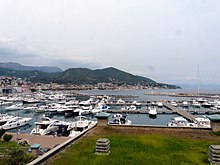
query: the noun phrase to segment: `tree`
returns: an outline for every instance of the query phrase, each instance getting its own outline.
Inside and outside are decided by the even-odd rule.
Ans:
[[[11,165],[21,165],[26,164],[32,159],[32,155],[27,153],[27,151],[21,149],[17,146],[18,147],[14,147],[10,148],[9,153],[10,157],[8,161],[8,164]]]

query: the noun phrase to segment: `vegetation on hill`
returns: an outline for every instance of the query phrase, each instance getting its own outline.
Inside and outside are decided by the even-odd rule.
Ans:
[[[0,67],[10,69],[16,70],[29,71],[36,71],[34,70],[45,72],[52,72],[50,73],[57,72],[62,72],[62,71],[59,67],[51,66],[25,66],[18,63],[12,62],[8,62],[6,63],[0,63]]]
[[[62,84],[75,84],[79,85],[86,84],[109,83],[110,83],[118,85],[139,85],[155,87],[172,88],[180,88],[177,86],[168,84],[158,83],[151,79],[139,76],[136,76],[126,72],[111,67],[109,68],[93,70],[85,68],[72,68],[62,72],[52,73],[37,71],[27,71],[15,70],[4,68],[0,68],[0,76],[7,76],[21,78],[25,80],[33,82],[46,83],[50,83],[50,82]]]

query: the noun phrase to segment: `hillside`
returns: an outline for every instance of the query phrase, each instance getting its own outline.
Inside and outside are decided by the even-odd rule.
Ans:
[[[86,84],[109,83],[110,83],[118,85],[139,85],[156,87],[171,88],[179,88],[178,86],[167,84],[158,83],[151,79],[139,76],[136,76],[126,72],[111,67],[109,68],[93,70],[85,68],[72,68],[62,72],[52,73],[37,71],[23,71],[4,68],[0,68],[0,76],[6,76],[22,78],[22,79],[33,82],[46,83],[50,83],[50,82],[62,84],[75,84],[79,85]]]
[[[47,66],[25,66],[18,63],[12,62],[8,62],[6,63],[0,63],[0,67],[3,68],[11,69],[15,70],[26,71],[39,71],[52,73],[57,72],[62,72],[62,71],[59,67]]]

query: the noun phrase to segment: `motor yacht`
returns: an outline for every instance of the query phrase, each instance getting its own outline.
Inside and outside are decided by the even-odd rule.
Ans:
[[[157,116],[157,112],[156,107],[151,107],[147,108],[149,109],[149,117],[152,118],[156,118]]]
[[[168,126],[173,127],[197,127],[197,124],[195,123],[188,122],[187,119],[183,118],[185,117],[179,116],[178,117],[174,117],[171,121],[172,122],[168,123]]]
[[[120,114],[114,114],[112,117],[113,120],[108,122],[108,124],[111,124],[109,125],[113,124],[114,126],[114,124],[119,125],[130,125],[133,123],[131,121],[127,119],[127,116]]]
[[[55,125],[54,124],[55,122],[59,122],[58,120],[54,120],[48,117],[44,116],[43,116],[39,122],[35,122],[35,126],[32,130],[30,134],[46,135],[47,135],[58,130],[58,127]]]
[[[29,123],[29,121],[33,118],[25,117],[19,117],[15,116],[17,117],[13,117],[8,120],[5,121],[5,123],[1,123],[2,125],[1,124],[0,129],[8,130],[11,129],[17,128],[25,125]]]

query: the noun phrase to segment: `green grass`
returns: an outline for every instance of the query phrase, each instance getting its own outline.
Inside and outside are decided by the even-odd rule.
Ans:
[[[48,162],[48,164],[58,165],[62,164],[93,165],[120,165],[124,164],[135,165],[141,165],[145,164],[150,165],[173,165],[187,165],[193,164],[196,165],[205,164],[209,164],[208,159],[208,146],[216,143],[210,142],[212,141],[193,140],[186,139],[169,136],[152,134],[150,135],[124,135],[112,134],[105,137],[100,137],[96,135],[92,136],[85,137],[76,143],[71,146],[64,152],[62,152],[56,160],[52,162]],[[108,138],[110,141],[111,153],[108,155],[95,155],[95,145],[98,138]]]

